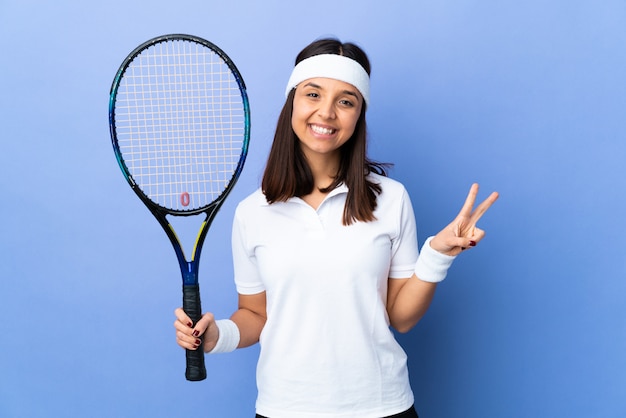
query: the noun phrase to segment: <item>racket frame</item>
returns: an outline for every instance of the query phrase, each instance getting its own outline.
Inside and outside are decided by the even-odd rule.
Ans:
[[[243,169],[248,150],[250,134],[250,108],[245,83],[240,73],[235,65],[225,52],[209,41],[193,35],[181,34],[169,34],[153,38],[141,44],[132,51],[121,64],[114,79],[110,90],[109,109],[109,125],[113,148],[119,167],[131,188],[150,211],[162,227],[174,248],[181,272],[183,287],[183,308],[195,325],[202,316],[198,278],[200,258],[204,242],[211,224],[217,213],[236,183]],[[220,57],[229,68],[238,85],[242,100],[244,119],[244,130],[240,158],[232,177],[220,195],[210,203],[195,209],[183,210],[170,209],[162,206],[150,199],[136,183],[125,162],[119,146],[115,123],[115,103],[120,83],[126,71],[135,58],[145,50],[157,44],[170,41],[186,41],[198,43],[210,49]],[[204,212],[205,216],[200,226],[191,254],[191,259],[187,260],[184,252],[183,246],[167,216],[188,216],[199,215]],[[204,362],[204,355],[201,344],[198,350],[186,350],[187,367],[185,372],[187,380],[194,381],[204,380],[206,376],[206,370]]]

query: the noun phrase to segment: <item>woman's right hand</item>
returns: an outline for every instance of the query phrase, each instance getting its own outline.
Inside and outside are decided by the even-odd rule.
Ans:
[[[189,318],[182,308],[178,308],[174,311],[176,318],[174,325],[176,332],[176,343],[183,348],[190,350],[197,350],[202,343],[204,352],[208,352],[214,348],[218,340],[219,332],[213,314],[209,313],[205,313],[199,321],[193,326],[192,320]]]

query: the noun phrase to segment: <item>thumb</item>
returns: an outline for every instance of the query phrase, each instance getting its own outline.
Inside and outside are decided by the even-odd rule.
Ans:
[[[214,314],[210,313],[205,313],[199,321],[195,325],[193,329],[193,335],[197,337],[204,334],[209,327],[215,324]]]

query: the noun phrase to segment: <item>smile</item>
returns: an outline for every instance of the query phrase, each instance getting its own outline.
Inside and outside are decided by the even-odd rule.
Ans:
[[[311,124],[310,127],[313,132],[318,134],[325,135],[330,135],[335,133],[336,129],[329,128]]]

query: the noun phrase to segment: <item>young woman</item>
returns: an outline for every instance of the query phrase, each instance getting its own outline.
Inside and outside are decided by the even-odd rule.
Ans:
[[[232,238],[235,280],[239,296],[239,308],[229,319],[216,321],[209,312],[194,326],[182,309],[175,310],[177,343],[188,350],[201,348],[210,353],[226,352],[260,342],[261,349],[257,372],[257,417],[281,418],[368,417],[416,417],[408,376],[406,355],[394,338],[390,326],[407,333],[427,311],[438,282],[444,279],[448,268],[458,253],[476,245],[485,235],[475,224],[498,196],[495,192],[473,210],[478,187],[474,184],[457,218],[434,237],[428,238],[418,253],[415,218],[405,187],[386,176],[384,166],[367,159],[365,110],[369,103],[369,60],[363,51],[353,44],[326,39],[311,43],[298,56],[286,90],[286,102],[281,112],[261,188],[240,203],[235,214]]]

